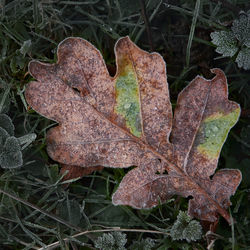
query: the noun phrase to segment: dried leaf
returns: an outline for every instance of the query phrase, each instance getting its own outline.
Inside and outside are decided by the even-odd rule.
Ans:
[[[228,169],[220,170],[210,179],[216,168],[220,152],[229,131],[238,119],[240,112],[239,105],[228,100],[227,82],[224,73],[218,69],[211,70],[217,75],[211,80],[207,80],[201,77],[196,77],[179,95],[172,127],[172,113],[166,78],[165,62],[159,54],[145,52],[132,43],[129,37],[119,39],[115,47],[117,70],[115,77],[110,77],[102,57],[98,50],[86,41],[80,38],[67,38],[58,46],[58,64],[48,64],[32,61],[29,66],[29,72],[39,82],[32,82],[27,86],[26,93],[27,102],[40,114],[58,122],[60,124],[47,132],[47,149],[50,157],[63,164],[84,167],[91,167],[100,166],[122,168],[128,167],[133,165],[137,166],[124,177],[118,189],[113,196],[113,204],[118,205],[129,205],[136,208],[150,208],[176,194],[186,197],[192,196],[189,202],[189,215],[205,220],[213,222],[217,220],[220,213],[230,224],[230,216],[226,210],[230,204],[229,198],[235,191],[241,180],[241,171]],[[168,140],[172,128],[171,144]]]
[[[61,167],[60,173],[63,174],[67,171],[68,171],[64,177],[63,180],[68,180],[80,177],[91,174],[94,171],[102,170],[104,168],[101,166],[89,167],[79,168],[79,166],[75,166],[65,165],[62,164],[62,169]]]

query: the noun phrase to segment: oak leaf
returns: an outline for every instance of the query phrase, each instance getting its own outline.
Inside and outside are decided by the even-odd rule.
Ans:
[[[124,177],[112,198],[114,205],[129,205],[135,208],[150,208],[168,199],[175,194],[185,197],[193,197],[189,201],[189,215],[207,221],[216,222],[220,213],[230,224],[230,217],[226,209],[231,205],[229,198],[235,191],[241,180],[240,170],[225,169],[215,172],[220,152],[230,129],[237,122],[240,112],[239,104],[228,100],[227,80],[223,72],[219,69],[211,70],[216,75],[211,81],[198,76],[179,94],[173,120],[166,76],[166,67],[163,58],[157,53],[148,53],[138,48],[127,36],[118,40],[115,46],[117,72],[114,78],[110,76],[100,53],[95,47],[88,42],[80,38],[68,38],[61,42],[57,52],[58,60],[57,64],[49,64],[33,61],[29,64],[29,72],[37,81],[30,82],[26,89],[26,99],[33,109],[44,116],[58,122],[58,125],[47,132],[47,151],[51,158],[63,164],[82,167],[93,167],[100,166],[118,168],[137,166]],[[171,132],[171,142],[168,140]]]

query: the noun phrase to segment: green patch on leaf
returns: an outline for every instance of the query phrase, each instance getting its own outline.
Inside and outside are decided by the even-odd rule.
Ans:
[[[115,87],[116,89],[116,100],[117,104],[116,105],[115,112],[121,115],[125,119],[127,128],[129,128],[132,134],[140,138],[142,131],[141,124],[140,103],[139,92],[139,88],[136,76],[132,64],[126,65],[116,81]]]
[[[239,108],[226,115],[221,114],[223,113],[218,113],[209,117],[208,118],[204,120],[204,123],[201,129],[202,133],[202,141],[200,145],[199,145],[197,149],[201,154],[205,154],[208,157],[213,159],[217,159],[219,155],[221,149],[226,139],[228,133],[231,128],[237,121],[240,114],[240,110]]]

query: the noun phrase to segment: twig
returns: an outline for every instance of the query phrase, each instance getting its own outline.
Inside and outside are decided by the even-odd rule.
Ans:
[[[170,235],[167,233],[153,230],[137,229],[122,229],[118,227],[114,227],[116,228],[105,229],[97,230],[88,230],[74,235],[63,239],[63,241],[67,242],[68,241],[72,238],[77,238],[75,237],[81,236],[86,234],[95,233],[112,232],[112,231],[127,232],[133,232],[148,233],[152,233],[159,234]],[[49,245],[48,245],[44,248],[45,247],[38,249],[41,250],[51,250],[55,248],[60,245],[60,241],[58,241],[53,243]]]
[[[25,242],[16,237],[12,235],[8,236],[17,242],[25,246],[29,249],[32,249],[39,250],[40,248],[36,246],[32,246],[32,244]]]
[[[80,228],[65,221],[59,217],[42,209],[31,203],[13,195],[1,189],[0,188],[0,193],[2,193],[15,200],[36,210],[50,218],[57,221],[62,224],[63,224],[68,227],[80,232],[82,231],[82,228]]]
[[[220,2],[222,6],[223,7],[228,9],[234,13],[234,14],[238,15],[241,9],[237,6],[232,4],[226,0],[209,0],[212,2],[218,3]]]
[[[154,49],[152,39],[152,32],[149,22],[148,17],[146,11],[145,2],[144,0],[140,0],[141,8],[142,15],[146,28],[148,40],[150,46],[150,50],[153,51],[154,51]]]

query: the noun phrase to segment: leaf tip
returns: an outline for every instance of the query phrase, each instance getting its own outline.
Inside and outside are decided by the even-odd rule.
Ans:
[[[37,66],[39,63],[39,61],[35,60],[33,60],[29,62],[28,67],[28,72],[31,76],[35,76],[34,75],[35,70],[36,72]]]
[[[221,69],[217,68],[212,68],[214,69],[209,70],[216,75],[214,78],[222,78],[226,80],[226,78],[225,74]]]

